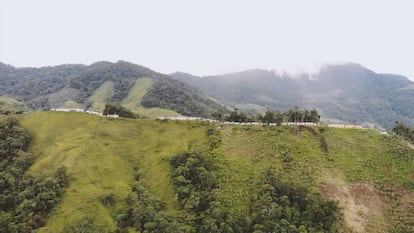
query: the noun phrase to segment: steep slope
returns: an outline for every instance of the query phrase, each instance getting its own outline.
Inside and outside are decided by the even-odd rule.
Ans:
[[[310,75],[300,75],[294,78],[288,75],[279,75],[272,72],[260,70],[254,70],[217,76],[197,77],[182,73],[175,73],[170,76],[203,90],[206,94],[230,105],[245,104],[259,105],[269,109],[283,111],[295,105],[310,108],[316,107],[325,119],[338,120],[351,123],[364,124],[374,123],[388,128],[393,125],[395,121],[400,121],[410,125],[414,125],[414,95],[413,82],[402,76],[390,74],[379,74],[356,64],[345,64],[341,65],[329,65],[323,68],[317,73]]]
[[[126,62],[121,61],[116,63],[104,62],[98,62],[88,66],[80,65],[65,65],[52,67],[34,68],[17,68],[0,63],[0,95],[5,95],[24,102],[33,109],[42,109],[54,107],[68,106],[68,103],[77,105],[82,108],[102,109],[103,105],[108,102],[120,102],[127,97],[139,78],[150,78],[152,83],[137,103],[129,103],[135,106],[141,105],[150,108],[160,108],[173,111],[160,111],[156,109],[151,110],[149,114],[144,111],[143,115],[154,115],[158,113],[168,115],[179,115],[178,113],[195,116],[208,116],[212,110],[221,106],[207,98],[199,91],[187,85],[144,67]]]
[[[171,123],[161,123],[150,120],[139,121],[125,120],[114,120],[82,114],[48,113],[37,113],[21,119],[22,126],[27,127],[34,136],[34,141],[31,147],[31,152],[37,155],[37,161],[30,169],[30,174],[48,174],[60,165],[66,166],[71,176],[70,185],[60,205],[53,211],[47,226],[39,232],[61,232],[63,227],[86,217],[93,219],[94,223],[105,228],[107,232],[113,232],[116,228],[116,224],[112,218],[117,211],[126,207],[124,201],[128,198],[134,178],[134,169],[140,168],[145,179],[145,185],[150,191],[167,203],[168,209],[173,209],[175,205],[174,192],[168,176],[168,158],[191,145],[195,146],[204,143],[206,139],[205,126],[193,127],[187,125]],[[115,203],[113,206],[105,206],[100,200],[107,195],[112,195]]]
[[[414,226],[414,173],[414,152],[399,137],[382,135],[373,130],[341,129],[318,127],[281,126],[277,127],[235,126],[220,126],[199,122],[175,122],[146,120],[110,119],[78,113],[41,112],[19,117],[22,128],[27,128],[34,138],[28,151],[36,156],[35,162],[28,172],[35,176],[48,175],[61,165],[66,166],[70,177],[70,183],[62,200],[51,213],[45,227],[38,232],[61,232],[63,228],[72,226],[93,227],[98,232],[112,232],[127,226],[128,212],[136,199],[131,198],[138,188],[143,196],[149,197],[137,210],[147,211],[147,204],[153,212],[140,212],[146,216],[166,216],[169,224],[176,223],[180,232],[191,229],[193,225],[204,224],[209,227],[214,226],[218,221],[238,232],[251,232],[255,229],[282,226],[298,216],[278,215],[294,210],[295,196],[284,192],[292,192],[308,200],[316,200],[320,194],[324,199],[336,199],[344,211],[344,219],[338,223],[339,232],[349,232],[352,228],[359,232],[406,232]],[[206,211],[200,216],[200,222],[193,221],[193,209],[204,196],[195,196],[182,205],[180,197],[189,192],[188,182],[182,177],[176,177],[177,171],[171,167],[171,157],[187,151],[196,151],[200,149],[209,151],[205,156],[210,165],[193,170],[180,167],[179,172],[196,172],[202,179],[215,179],[216,185]],[[263,196],[273,192],[285,195],[278,203],[268,201],[271,196]],[[186,166],[198,163],[195,157],[185,162]],[[262,218],[267,219],[267,213],[272,215],[270,222],[262,222]],[[161,202],[161,211],[152,209]],[[143,218],[140,227],[151,218]],[[291,205],[290,209],[284,209],[283,205]],[[329,204],[324,211],[329,211]],[[135,185],[137,178],[139,186]]]
[[[142,78],[137,80],[135,84],[131,89],[127,96],[121,101],[121,104],[132,111],[141,115],[149,117],[166,116],[181,116],[178,113],[171,110],[160,108],[154,107],[148,108],[150,107],[144,107],[142,101],[143,97],[147,95],[148,91],[151,89],[154,84],[151,78]]]
[[[110,102],[110,100],[114,94],[115,90],[114,83],[111,81],[105,81],[99,88],[94,91],[93,95],[88,98],[88,102],[92,104],[90,108],[93,111],[103,112],[106,103]]]

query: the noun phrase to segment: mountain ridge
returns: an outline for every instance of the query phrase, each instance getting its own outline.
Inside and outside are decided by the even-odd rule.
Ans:
[[[220,75],[197,76],[182,72],[176,72],[169,75],[160,73],[146,67],[125,61],[112,62],[100,61],[90,65],[68,64],[35,68],[17,68],[0,62],[0,95],[10,97],[25,104],[28,109],[44,109],[61,106],[76,105],[86,109],[92,106],[103,106],[94,104],[92,96],[104,87],[105,82],[112,82],[113,88],[105,98],[107,102],[124,102],[139,78],[150,78],[152,83],[149,88],[134,88],[146,92],[137,94],[143,98],[136,98],[141,103],[127,103],[137,111],[144,108],[174,111],[173,115],[179,114],[193,116],[209,116],[214,109],[243,106],[243,110],[254,114],[267,109],[274,111],[284,111],[294,106],[318,109],[325,121],[332,122],[345,122],[370,126],[375,125],[390,128],[396,120],[414,126],[414,83],[406,77],[401,75],[375,72],[355,63],[350,63],[324,66],[317,73],[296,75],[260,69],[255,69]],[[151,116],[162,115],[165,111],[155,111]]]
[[[310,108],[317,108],[326,120],[336,122],[341,121],[369,125],[375,124],[385,127],[391,127],[395,121],[401,121],[414,126],[414,111],[409,110],[414,108],[414,93],[412,89],[414,83],[406,77],[401,75],[377,73],[355,63],[347,63],[338,65],[325,65],[318,73],[298,75],[294,77],[286,73],[281,74],[271,71],[257,69],[234,73],[212,76],[206,76],[200,77],[178,72],[171,74],[170,76],[200,89],[205,93],[226,104],[232,106],[251,104],[265,107],[272,110],[283,111],[294,105]]]
[[[140,103],[130,103],[138,106],[142,106],[148,108],[157,108],[170,110],[178,112],[172,115],[180,114],[189,115],[208,116],[212,110],[219,107],[220,105],[209,99],[196,89],[181,82],[170,78],[168,75],[162,74],[145,67],[124,61],[113,62],[100,61],[87,66],[85,65],[65,65],[36,68],[17,68],[7,65],[0,66],[0,95],[8,96],[20,101],[24,101],[30,109],[47,109],[53,107],[65,106],[65,103],[74,102],[83,108],[87,109],[93,105],[90,98],[106,81],[112,81],[114,86],[113,94],[107,97],[107,102],[120,102],[127,97],[138,79],[143,78],[150,78],[153,82],[152,86],[146,91]],[[186,98],[178,99],[183,96]],[[179,100],[181,104],[176,103]]]

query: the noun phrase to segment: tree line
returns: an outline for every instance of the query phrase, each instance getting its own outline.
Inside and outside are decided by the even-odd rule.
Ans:
[[[247,122],[252,122],[256,121],[268,125],[271,123],[275,123],[279,125],[284,122],[309,122],[318,123],[320,120],[320,116],[318,112],[315,108],[309,110],[305,108],[301,109],[296,106],[284,112],[274,111],[267,110],[264,115],[260,114],[253,116],[240,111],[237,107],[232,111],[230,113],[226,113],[224,109],[219,109],[213,112],[211,115],[214,119],[221,121],[240,122],[246,123]]]
[[[397,121],[391,131],[409,141],[410,142],[414,143],[414,128],[410,128],[406,125],[403,123]]]

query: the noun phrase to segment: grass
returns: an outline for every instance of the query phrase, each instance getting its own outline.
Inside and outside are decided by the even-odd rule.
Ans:
[[[169,179],[169,165],[168,158],[192,145],[202,144],[206,142],[206,127],[178,122],[160,122],[149,120],[110,119],[79,113],[42,112],[30,114],[21,118],[21,124],[35,136],[30,151],[37,156],[36,163],[29,169],[29,175],[48,174],[62,164],[67,166],[71,179],[70,186],[67,190],[62,201],[51,215],[46,227],[42,228],[39,232],[60,232],[64,225],[86,216],[92,217],[95,223],[112,232],[115,228],[112,218],[118,209],[124,208],[124,202],[131,191],[131,185],[133,181],[134,167],[139,167],[144,175],[144,182],[149,191],[153,193],[167,203],[167,209],[172,210],[177,206],[174,191]],[[101,198],[109,194],[113,194],[116,201],[115,205],[109,208],[102,205]]]
[[[398,138],[381,135],[373,130],[322,128],[304,128],[293,126],[268,127],[248,126],[218,126],[205,123],[123,119],[111,119],[80,113],[42,112],[19,117],[22,125],[29,130],[35,138],[29,150],[38,158],[28,173],[35,175],[51,173],[62,164],[68,167],[71,182],[62,201],[52,212],[47,225],[38,232],[60,232],[64,225],[86,216],[92,217],[96,223],[111,231],[116,228],[112,218],[118,210],[126,208],[124,201],[131,192],[131,185],[133,181],[134,168],[138,167],[143,175],[144,185],[149,191],[167,204],[167,210],[173,215],[179,211],[176,199],[176,193],[171,183],[169,161],[170,157],[190,146],[208,145],[207,128],[213,126],[218,128],[221,135],[222,143],[214,152],[218,168],[217,176],[219,181],[220,189],[218,200],[225,205],[233,217],[247,215],[251,199],[255,197],[260,186],[263,182],[263,172],[269,168],[276,169],[283,179],[317,188],[319,184],[325,182],[343,185],[352,182],[379,183],[391,183],[400,188],[414,183],[414,151]],[[104,206],[100,201],[105,195],[114,195],[115,203],[110,206]],[[324,151],[321,146],[320,137],[325,137],[329,152]],[[131,103],[138,98],[131,96],[127,102]]]
[[[89,100],[92,104],[93,105],[89,108],[94,111],[103,112],[105,105],[108,101],[114,94],[115,89],[114,88],[114,83],[111,81],[106,81],[106,82],[102,84],[99,88],[95,90],[94,94],[89,98]]]
[[[401,186],[413,181],[414,173],[414,150],[410,149],[405,142],[396,137],[386,135],[382,135],[373,130],[358,130],[354,129],[342,130],[338,130],[327,128],[324,133],[327,143],[332,151],[330,154],[333,160],[331,167],[338,168],[342,170],[349,181],[354,181],[375,182],[380,183],[389,182]]]
[[[61,104],[60,108],[76,108],[83,109],[83,105],[74,101],[70,100],[68,101],[66,101],[62,106]]]
[[[384,136],[373,130],[322,128],[323,133],[319,132],[319,128],[314,128],[315,135],[306,130],[295,127],[271,127],[267,129],[260,127],[245,127],[221,126],[222,141],[223,141],[218,153],[222,155],[221,171],[218,175],[221,185],[221,202],[225,204],[233,216],[241,216],[249,211],[250,200],[255,197],[258,188],[261,184],[263,171],[269,168],[276,169],[283,179],[317,188],[322,183],[329,183],[342,186],[351,182],[376,183],[380,184],[385,183],[394,185],[398,190],[414,182],[414,150],[408,148],[404,141],[388,136]],[[325,137],[328,147],[328,153],[321,148],[320,137]]]
[[[272,168],[277,170],[287,178],[292,178],[297,182],[310,184],[314,183],[314,175],[321,171],[320,161],[324,160],[317,140],[309,133],[305,131],[292,131],[293,127],[272,127],[268,129],[261,127],[235,127],[225,126],[220,130],[222,131],[223,143],[220,149],[220,153],[225,161],[222,163],[221,174],[219,175],[222,185],[223,201],[234,215],[248,213],[250,201],[256,194],[259,187],[263,180],[263,174],[266,169]],[[284,160],[287,155],[293,160],[288,163]]]
[[[181,116],[174,111],[166,109],[158,108],[147,108],[141,105],[141,101],[143,97],[147,92],[150,87],[152,86],[153,82],[151,78],[141,78],[137,79],[135,85],[131,89],[127,97],[124,98],[121,102],[121,104],[130,110],[140,115],[147,117],[153,118],[161,116]]]
[[[141,105],[141,101],[143,97],[147,92],[150,87],[152,86],[153,82],[151,78],[139,78],[131,89],[128,94],[120,103],[122,105],[133,112],[145,117],[154,118],[161,116],[181,116],[174,111],[166,109],[158,108],[147,108]],[[94,111],[103,112],[105,105],[108,101],[114,94],[114,83],[111,81],[107,81],[100,86],[89,99],[92,104],[93,105],[89,108]]]

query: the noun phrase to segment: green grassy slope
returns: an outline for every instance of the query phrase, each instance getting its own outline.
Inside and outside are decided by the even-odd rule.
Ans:
[[[407,147],[407,143],[396,137],[382,135],[373,130],[319,128],[275,127],[268,129],[263,128],[237,127],[226,126],[222,128],[223,142],[219,150],[219,154],[223,155],[220,178],[222,191],[221,201],[236,218],[245,216],[248,212],[250,203],[258,191],[258,184],[262,183],[263,173],[267,168],[271,167],[277,170],[283,178],[298,184],[309,185],[322,191],[324,196],[338,201],[345,213],[344,224],[348,226],[345,231],[368,232],[390,232],[390,225],[400,223],[397,219],[402,213],[407,219],[414,215],[404,215],[414,209],[408,210],[404,206],[414,205],[414,151]],[[327,149],[321,145],[322,140],[326,141]],[[333,189],[327,191],[327,187]],[[401,191],[408,189],[412,191]]]
[[[190,146],[208,145],[207,127],[217,127],[221,136],[221,145],[214,150],[215,160],[218,166],[218,178],[220,189],[217,199],[229,210],[234,219],[248,215],[250,201],[257,195],[258,189],[263,181],[263,172],[269,168],[276,169],[283,179],[325,191],[322,196],[339,199],[338,193],[324,189],[328,184],[347,197],[339,203],[354,203],[359,223],[352,222],[353,216],[345,213],[345,228],[363,232],[387,232],[390,224],[395,224],[400,213],[404,214],[409,203],[414,203],[414,151],[397,137],[381,135],[373,130],[359,130],[349,129],[290,127],[217,126],[194,122],[168,122],[149,120],[110,119],[79,113],[44,112],[22,116],[20,120],[23,127],[28,128],[35,138],[29,150],[37,156],[37,160],[29,171],[33,175],[48,174],[62,164],[68,167],[71,183],[62,201],[52,213],[46,226],[38,232],[60,232],[64,225],[87,216],[93,218],[95,223],[112,232],[116,227],[113,218],[119,210],[125,208],[125,199],[130,194],[133,181],[134,168],[139,167],[142,173],[144,185],[149,191],[167,204],[167,210],[173,215],[180,211],[177,204],[176,195],[170,176],[169,158]],[[363,208],[372,208],[369,201],[378,197],[380,207],[377,214],[372,214]],[[113,194],[116,203],[109,207],[102,204],[101,198]],[[353,193],[355,185],[364,185],[369,188],[363,192]],[[354,211],[344,207],[345,212]]]
[[[118,209],[123,208],[125,198],[131,191],[131,185],[133,181],[134,167],[142,167],[145,183],[148,189],[167,203],[168,209],[173,209],[175,205],[174,193],[168,177],[169,165],[167,158],[192,145],[202,144],[205,140],[205,127],[194,127],[190,124],[185,124],[170,122],[161,123],[151,120],[144,120],[140,121],[121,119],[110,119],[79,113],[61,113],[45,112],[31,115],[21,118],[22,126],[28,128],[34,136],[34,141],[30,150],[37,155],[37,161],[30,169],[30,174],[47,174],[61,164],[67,166],[72,179],[69,187],[60,205],[53,211],[47,225],[39,232],[58,232],[62,230],[64,225],[87,216],[92,217],[95,223],[113,232],[115,226],[112,217]],[[110,208],[106,208],[99,200],[107,194],[113,194],[117,204]]]
[[[90,98],[89,96],[89,100],[92,104],[93,105],[89,108],[93,111],[103,112],[105,105],[111,98],[114,94],[114,82],[110,81],[107,81],[101,85],[94,93]]]
[[[121,102],[121,104],[130,110],[140,115],[148,117],[169,116],[179,116],[181,115],[171,110],[159,108],[148,108],[141,105],[141,101],[144,96],[153,84],[153,80],[150,78],[141,78],[137,79],[135,84],[128,94]]]

